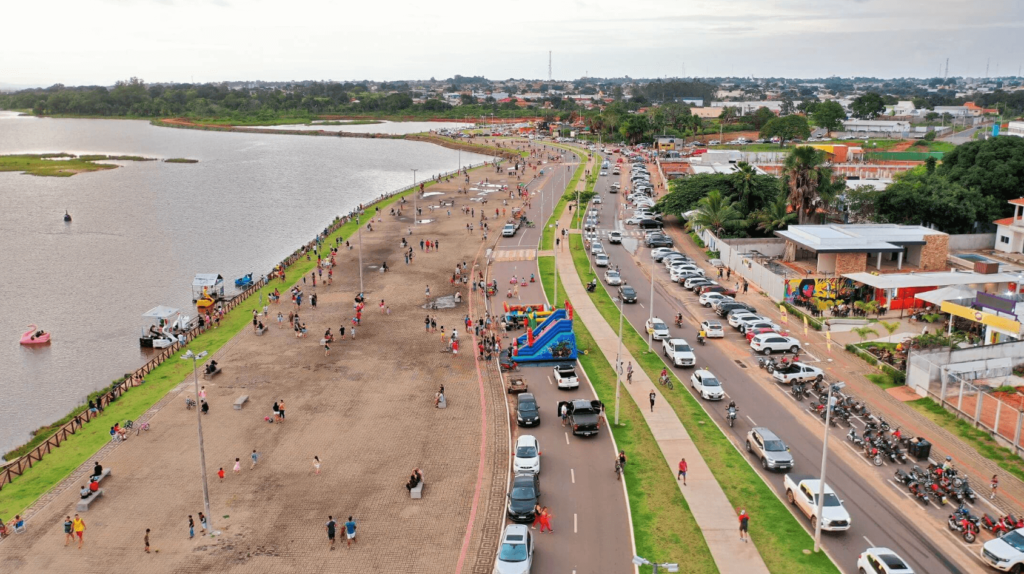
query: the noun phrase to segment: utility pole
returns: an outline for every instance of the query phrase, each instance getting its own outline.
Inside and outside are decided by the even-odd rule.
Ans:
[[[945,85],[945,83],[948,78],[948,73],[949,59],[947,56],[945,64],[945,70],[944,74],[943,79],[944,80],[943,85]]]
[[[414,202],[414,226],[418,225],[418,196],[419,194],[416,188],[416,173],[418,170],[418,168],[410,170],[413,172],[413,180]]]
[[[551,82],[553,78],[552,73],[552,51],[549,50],[549,59],[548,72],[548,76],[549,82]]]
[[[206,467],[204,443],[201,420],[202,414],[202,403],[197,403],[196,407],[199,448],[201,471],[201,475],[205,514],[211,535],[215,533],[212,522],[212,512],[211,510]],[[183,360],[192,360],[193,364],[194,380],[195,389],[197,400],[201,400],[198,379],[197,363],[209,354],[205,351],[195,354],[190,349],[180,358]]]
[[[821,533],[826,477],[829,430],[830,421],[832,414],[832,409],[831,400],[833,393],[838,391],[846,385],[842,381],[829,386],[828,399],[826,402],[826,416],[824,428],[823,451],[816,513],[814,541],[814,552],[819,553]]]

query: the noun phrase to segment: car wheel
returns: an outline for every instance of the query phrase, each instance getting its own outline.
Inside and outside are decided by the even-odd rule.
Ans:
[[[768,466],[766,458],[762,457],[760,462],[763,469],[768,470]]]
[[[746,440],[745,445],[747,452],[753,452],[751,445],[749,441],[747,441]]]
[[[741,325],[740,330],[741,334],[746,334],[746,328],[742,326]]]
[[[858,568],[858,574],[866,574],[865,570],[862,568]]]
[[[817,530],[817,519],[816,517],[812,517],[810,527],[811,525],[811,530]]]
[[[799,346],[798,346],[795,345],[790,348],[790,352],[795,355],[796,354],[800,351]]]
[[[772,353],[772,349],[770,348],[766,348],[763,350],[763,354],[767,356],[771,355]]]
[[[711,304],[709,303],[705,303],[703,306],[707,308],[710,308],[711,306]]]
[[[787,498],[790,503],[791,504],[795,504],[795,497],[792,491],[791,490],[787,490]]]

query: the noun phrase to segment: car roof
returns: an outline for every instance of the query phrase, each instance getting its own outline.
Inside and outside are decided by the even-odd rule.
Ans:
[[[701,322],[703,323],[701,324],[707,324],[710,326],[716,326],[721,327],[722,325],[720,321],[714,320],[706,320]]]
[[[537,444],[537,439],[532,435],[522,435],[517,438],[516,444],[518,447],[522,443],[533,446]]]
[[[652,324],[657,322],[664,323],[665,323],[663,320],[658,317],[653,317],[649,320],[653,323]]]
[[[694,373],[695,375],[699,375],[703,377],[709,376],[714,377],[713,373],[708,370],[704,369],[697,369]]]
[[[685,339],[681,338],[672,338],[670,339],[666,339],[667,343],[674,345],[680,344],[689,345],[689,344]]]
[[[520,393],[518,396],[518,400],[519,402],[523,402],[525,400],[530,401],[534,401],[535,403],[536,399],[535,396],[531,393]]]
[[[865,552],[873,554],[880,560],[886,564],[890,569],[895,568],[901,570],[909,570],[910,568],[908,564],[896,553],[890,549],[883,547],[873,547],[865,550]]]
[[[775,433],[766,427],[755,427],[750,430],[757,433],[766,440],[782,440]]]
[[[522,538],[521,542],[525,543],[527,534],[529,529],[528,525],[522,524],[517,524],[513,523],[506,526],[505,531],[505,535],[503,539],[508,537],[510,535],[521,536]]]

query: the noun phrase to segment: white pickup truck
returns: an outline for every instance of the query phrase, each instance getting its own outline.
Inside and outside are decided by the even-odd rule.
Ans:
[[[824,376],[822,369],[804,364],[799,361],[785,367],[777,368],[772,371],[772,376],[778,383],[789,384],[797,382],[804,382],[819,381],[823,380]]]
[[[553,372],[554,381],[559,389],[574,389],[579,387],[579,381],[573,364],[567,363],[554,365]]]
[[[811,527],[816,529],[818,508],[817,502],[820,485],[820,480],[807,476],[794,475],[790,473],[785,475],[784,484],[789,502],[799,508],[811,521]],[[823,531],[847,531],[851,526],[851,519],[843,504],[832,489],[826,484],[824,488],[824,500],[821,526]]]

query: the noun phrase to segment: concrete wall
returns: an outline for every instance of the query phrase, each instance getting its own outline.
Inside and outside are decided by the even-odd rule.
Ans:
[[[965,234],[949,235],[948,247],[949,251],[991,249],[995,245],[996,237],[996,233],[981,233],[977,234]]]
[[[765,255],[772,256],[781,256],[786,242],[780,238],[752,239],[736,239],[720,240],[707,229],[701,231],[700,236],[709,250],[718,250],[723,263],[741,277],[759,288],[775,301],[780,302],[785,298],[785,278],[775,273],[741,254],[755,250]]]
[[[816,270],[820,273],[828,273],[833,274],[836,272],[837,258],[837,253],[819,253],[817,259],[817,265]]]
[[[1024,361],[1024,341],[1013,342],[954,350],[942,349],[927,351],[911,351],[907,385],[915,390],[919,395],[924,396],[930,391],[933,395],[942,395],[942,381],[946,380],[947,388],[945,394],[947,398],[952,392],[949,387],[955,379],[973,380],[978,379],[1009,376],[1014,366]]]

